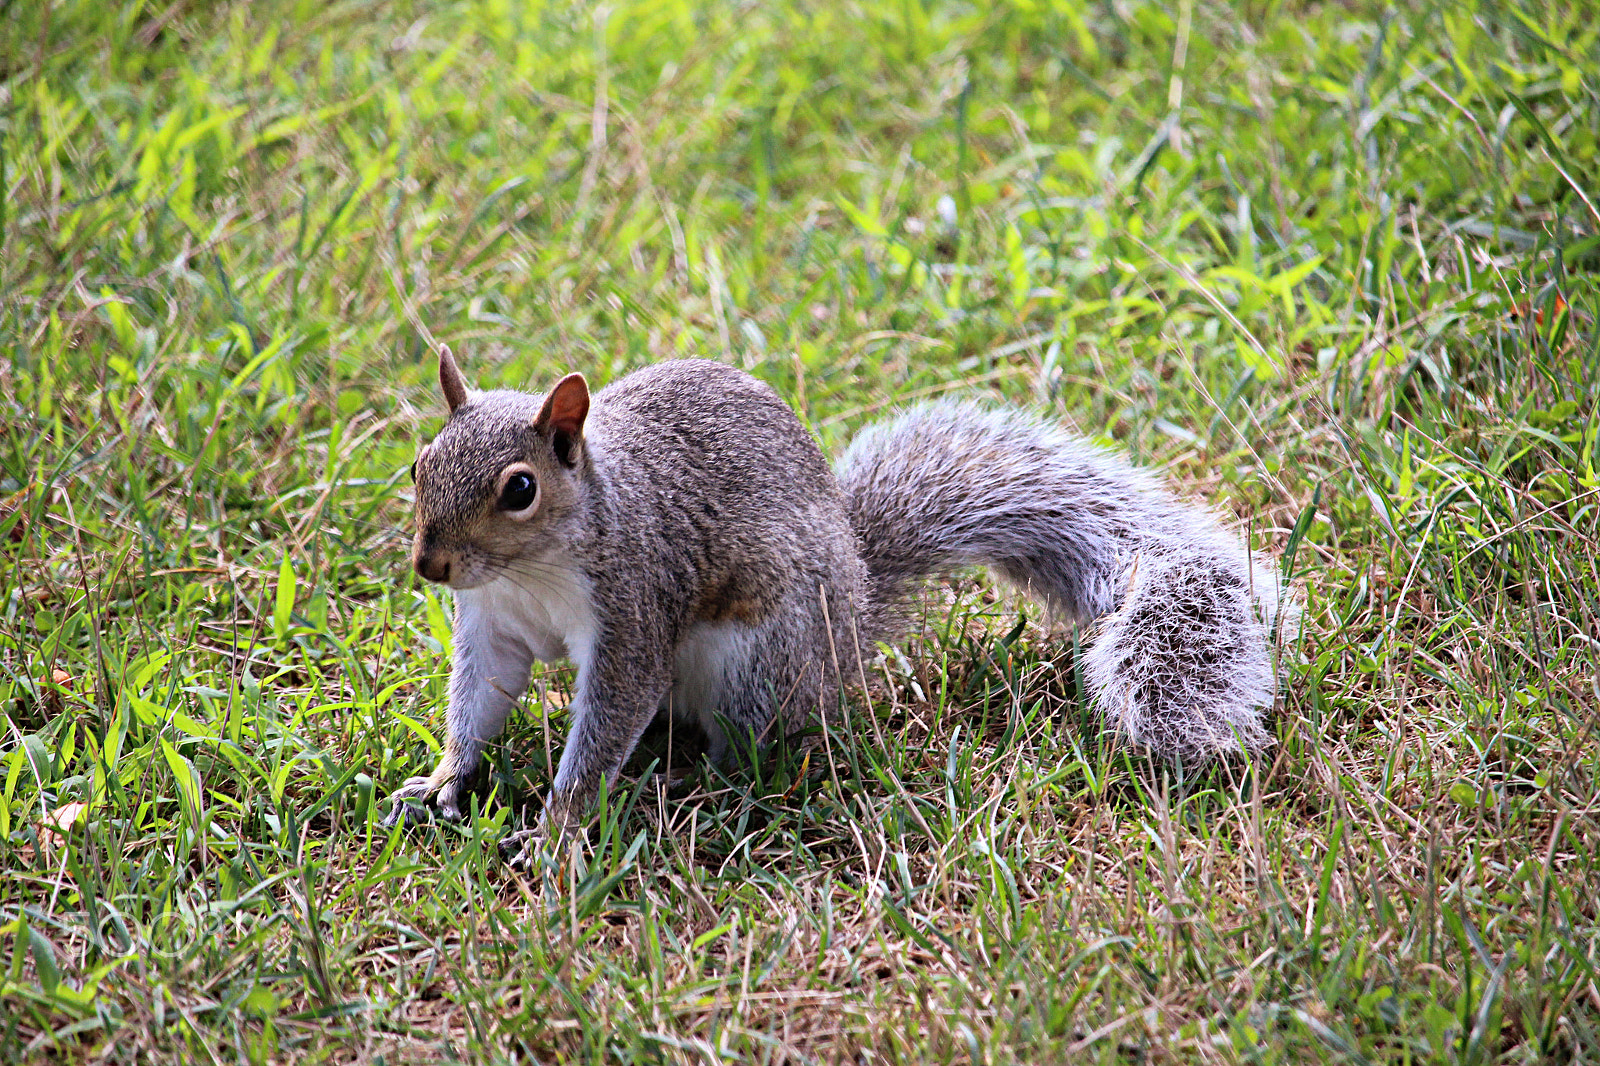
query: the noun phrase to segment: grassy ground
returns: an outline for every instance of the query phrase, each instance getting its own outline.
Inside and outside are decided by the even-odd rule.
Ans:
[[[598,12],[521,1],[0,0],[0,1024],[0,1059],[251,1061],[1187,1061],[1550,1062],[1600,1058],[1600,767],[1597,716],[1600,315],[1600,12],[1589,2],[1342,3],[689,4],[683,0],[616,0]],[[687,798],[659,796],[638,762],[587,852],[528,882],[504,870],[491,847],[510,811],[496,801],[469,828],[386,834],[374,822],[386,790],[430,766],[441,723],[448,605],[406,570],[407,464],[441,419],[428,354],[448,341],[482,384],[537,385],[572,367],[599,383],[650,361],[696,352],[748,367],[788,396],[831,450],[887,405],[944,391],[1010,398],[1107,439],[1233,513],[1302,582],[1308,610],[1285,665],[1276,749],[1255,764],[1176,775],[1103,741],[1078,692],[1071,638],[973,576],[930,591],[921,629],[883,660],[886,694],[822,751],[787,750],[731,780],[703,768]],[[536,793],[562,735],[567,672],[545,672],[494,759],[502,786]]]

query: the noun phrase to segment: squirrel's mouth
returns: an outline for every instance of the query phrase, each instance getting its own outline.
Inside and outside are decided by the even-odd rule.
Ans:
[[[484,587],[502,579],[504,575],[491,571],[486,571],[482,568],[463,565],[458,562],[452,564],[447,575],[437,580],[429,578],[432,584],[441,585],[455,591],[464,591]]]
[[[417,575],[432,584],[445,586],[455,590],[477,588],[494,580],[497,574],[458,552],[427,543],[420,542],[414,547],[412,559],[413,568]]]

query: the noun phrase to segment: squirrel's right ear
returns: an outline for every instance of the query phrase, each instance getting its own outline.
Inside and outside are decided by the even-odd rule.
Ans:
[[[448,346],[441,346],[439,353],[439,379],[441,388],[449,409],[452,413],[463,404],[467,402],[468,396],[467,386]]]
[[[551,390],[533,423],[533,428],[540,433],[549,436],[559,457],[570,466],[576,463],[578,447],[582,440],[583,426],[589,409],[590,397],[587,382],[582,373],[572,373],[560,380]]]

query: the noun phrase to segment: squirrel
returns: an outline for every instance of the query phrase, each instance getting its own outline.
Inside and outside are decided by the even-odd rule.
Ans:
[[[832,469],[803,423],[771,387],[732,367],[705,359],[667,362],[633,372],[592,395],[582,374],[565,375],[545,396],[469,389],[448,347],[437,365],[449,420],[414,462],[415,534],[411,558],[418,576],[453,590],[456,613],[443,754],[432,774],[405,781],[384,824],[428,817],[419,799],[456,821],[483,753],[526,688],[533,660],[571,659],[577,669],[570,728],[543,817],[546,830],[577,826],[604,782],[615,778],[659,709],[699,724],[717,761],[835,706],[857,658],[902,629],[904,603],[919,581],[956,568],[983,564],[1072,624],[1099,623],[1083,664],[1094,705],[1107,724],[1158,757],[1195,762],[1272,743],[1262,717],[1277,693],[1272,657],[1275,629],[1295,608],[1273,562],[1255,554],[1204,507],[1180,501],[1145,471],[1030,414],[957,401],[927,402],[862,431]]]

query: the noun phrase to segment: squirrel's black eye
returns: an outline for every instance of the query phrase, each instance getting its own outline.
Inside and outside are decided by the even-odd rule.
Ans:
[[[524,472],[516,472],[507,479],[497,502],[498,509],[505,511],[523,511],[534,503],[537,491],[537,484],[532,476]]]
[[[413,482],[417,481],[416,480],[416,464],[417,463],[413,462],[410,467],[410,476]]]

